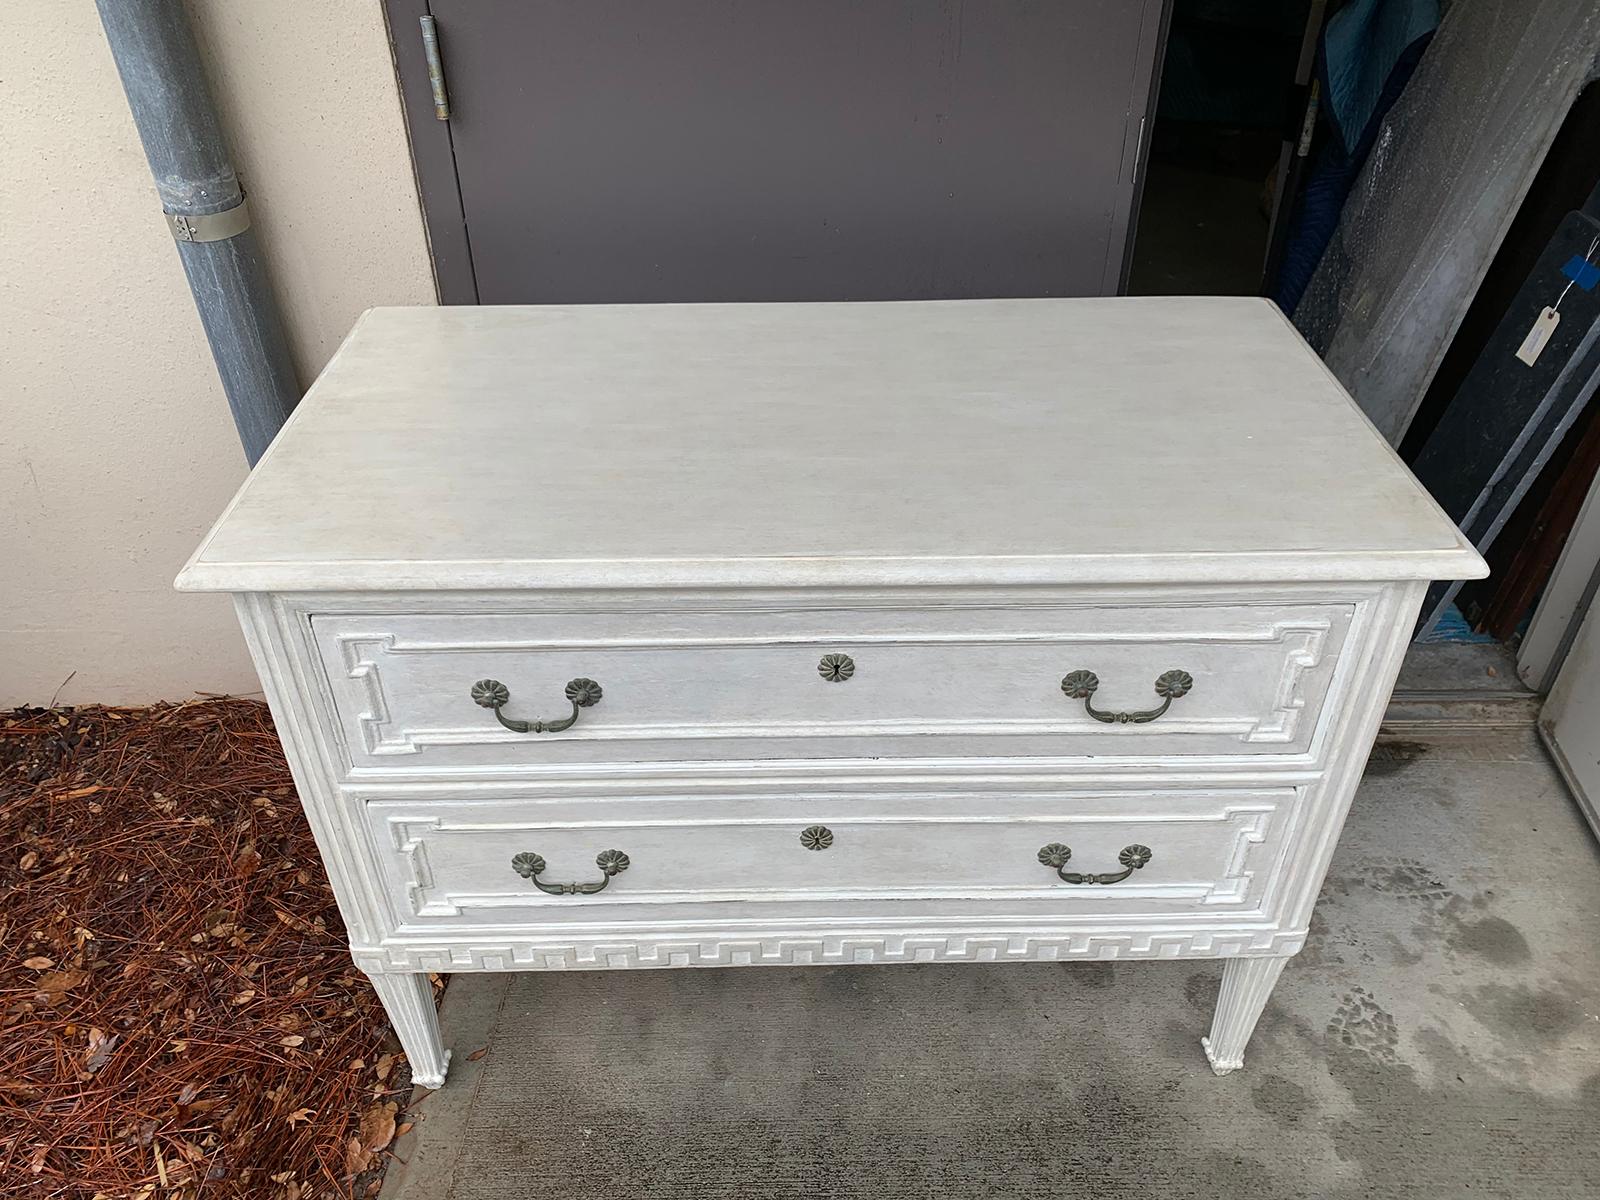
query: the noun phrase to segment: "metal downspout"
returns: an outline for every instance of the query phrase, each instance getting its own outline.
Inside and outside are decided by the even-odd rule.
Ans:
[[[260,251],[200,62],[197,47],[181,0],[97,0],[97,6],[122,82],[248,461],[254,466],[301,396],[279,313],[269,287]]]

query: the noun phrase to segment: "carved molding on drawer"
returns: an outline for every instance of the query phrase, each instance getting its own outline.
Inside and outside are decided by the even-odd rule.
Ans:
[[[550,902],[522,886],[456,893],[439,887],[429,857],[427,837],[439,834],[492,834],[505,844],[533,844],[548,826],[449,820],[442,816],[387,816],[388,837],[405,869],[400,875],[412,917],[458,917],[468,910],[485,911],[546,905]],[[1138,825],[1231,824],[1235,827],[1224,874],[1217,881],[1161,884],[1140,882],[1110,890],[1075,893],[1073,899],[1179,901],[1209,906],[1242,905],[1249,900],[1256,870],[1250,866],[1250,847],[1265,842],[1274,814],[1284,811],[1272,804],[1231,804],[1208,813],[1143,814],[1111,820],[1134,820]],[[757,903],[899,899],[1040,899],[1049,894],[1048,882],[1038,886],[992,885],[841,887],[764,887],[621,890],[606,896],[607,904],[645,906],[690,901]],[[897,819],[894,824],[905,827],[947,824],[1026,824],[1044,831],[1070,823],[1074,818],[1063,816],[1020,819],[1014,817],[968,818],[958,821]],[[772,828],[776,844],[795,823],[793,818],[763,818],[724,823]],[[829,817],[830,825],[839,830],[883,824],[882,819]],[[695,822],[636,821],[616,824],[625,829],[680,826],[693,829]],[[600,823],[595,830],[616,841],[615,829]]]
[[[365,699],[366,709],[355,714],[368,754],[415,753],[419,748],[410,737],[391,730],[391,720],[378,664],[370,652],[375,648],[383,652],[393,652],[395,640],[393,634],[373,637],[342,637],[338,642],[347,677],[361,686]]]
[[[429,895],[435,885],[426,845],[423,839],[425,831],[438,829],[441,825],[438,817],[417,819],[390,819],[389,830],[392,844],[402,859],[408,864],[410,877],[405,882],[408,900],[413,915],[458,915],[459,909],[448,902],[442,905],[430,900]]]
[[[962,934],[856,934],[837,936],[797,935],[698,937],[642,935],[625,939],[500,940],[475,944],[391,943],[378,949],[353,949],[354,963],[365,972],[425,971],[429,972],[660,968],[721,966],[1033,961],[1128,958],[1173,959],[1195,956],[1288,955],[1301,950],[1306,934],[1268,929],[1229,931],[1187,931],[1172,929],[1123,933],[1086,932],[971,936]]]
[[[411,729],[395,722],[381,673],[380,658],[400,655],[658,650],[793,646],[826,649],[834,643],[809,636],[789,638],[597,639],[568,643],[502,640],[454,643],[403,642],[394,634],[353,633],[336,635],[346,677],[360,687],[364,706],[355,716],[367,754],[378,756],[414,754],[429,746],[474,745],[526,742],[525,736],[482,721],[429,729]],[[1236,736],[1243,743],[1293,743],[1308,700],[1302,686],[1306,674],[1321,664],[1332,625],[1329,620],[1295,619],[1244,632],[1186,631],[1069,634],[1056,631],[985,636],[858,635],[847,640],[854,646],[1049,644],[1061,646],[1064,664],[1077,644],[1144,643],[1167,646],[1214,644],[1285,645],[1286,651],[1271,710],[1264,717],[1189,717],[1177,712],[1162,718],[1162,733],[1205,733]],[[570,736],[611,741],[733,738],[919,736],[982,734],[1004,736],[1059,735],[1074,716],[1066,709],[1060,717],[939,720],[864,720],[818,721],[624,724],[612,719],[598,730],[578,729]],[[1140,726],[1109,726],[1091,731],[1129,737],[1137,744]]]
[[[1299,720],[1304,710],[1306,701],[1301,689],[1301,683],[1306,673],[1320,664],[1330,625],[1326,622],[1305,623],[1297,622],[1274,626],[1280,640],[1287,641],[1290,636],[1298,636],[1303,640],[1300,648],[1290,651],[1286,659],[1270,719],[1259,722],[1243,739],[1252,742],[1290,742],[1294,740]]]
[[[1260,809],[1231,808],[1226,811],[1229,817],[1245,812],[1254,811],[1254,819],[1241,825],[1235,837],[1227,869],[1223,879],[1214,884],[1202,904],[1243,904],[1247,898],[1255,872],[1247,868],[1250,846],[1265,842],[1271,817],[1276,810]]]

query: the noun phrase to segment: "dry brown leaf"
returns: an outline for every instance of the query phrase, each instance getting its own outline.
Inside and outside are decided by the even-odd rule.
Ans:
[[[387,1079],[393,1068],[395,1057],[391,1052],[380,1055],[375,1065],[376,1079],[381,1082]]]
[[[303,1035],[290,1035],[281,1038],[279,1044],[285,1047],[293,1048],[301,1046],[306,1040]]]
[[[388,1146],[395,1135],[397,1106],[393,1101],[371,1106],[361,1117],[357,1135],[362,1146],[368,1151],[377,1152]]]
[[[68,969],[59,971],[53,971],[39,977],[35,984],[35,998],[48,1004],[56,1004],[69,992],[83,983],[88,978],[89,972],[81,970]]]
[[[474,1051],[467,1056],[467,1061],[474,1062],[481,1060],[486,1054],[488,1050],[487,1045]]]
[[[91,1073],[98,1071],[108,1059],[120,1040],[119,1036],[115,1034],[108,1035],[98,1028],[91,1027],[88,1032],[89,1038],[85,1058],[85,1069]]]
[[[373,1164],[375,1155],[390,1144],[395,1134],[397,1106],[393,1101],[372,1106],[363,1113],[358,1127],[357,1136],[351,1139],[347,1147],[346,1160],[347,1178],[354,1178]]]
[[[22,822],[0,848],[0,876],[9,861],[13,887],[0,906],[0,942],[17,977],[1,1002],[0,1161],[8,1158],[22,1189],[121,1200],[198,1200],[215,1188],[280,1200],[367,1193],[369,1187],[337,1184],[356,1123],[370,1106],[395,1097],[385,1087],[369,1098],[386,1029],[374,997],[344,955],[335,907],[299,814],[269,717],[259,703],[202,701],[117,715],[91,710],[28,717],[28,736],[50,739],[51,777],[22,781],[22,808],[0,781],[0,812]],[[380,1109],[364,1131],[380,1149],[359,1142],[349,1164],[370,1184],[392,1148],[399,1111]],[[272,1050],[281,1039],[304,1039],[292,1055]],[[336,1068],[359,1057],[368,1064],[359,1075]],[[388,1086],[400,1075],[398,1054],[389,1065]]]
[[[404,1136],[414,1128],[414,1123],[408,1121],[397,1126],[395,1133],[396,1139]]]
[[[367,1169],[371,1165],[373,1154],[363,1147],[359,1138],[352,1137],[347,1144],[345,1160],[346,1178],[352,1179]]]
[[[22,965],[26,968],[36,970],[47,970],[55,965],[54,960],[46,956],[36,956],[25,959]]]

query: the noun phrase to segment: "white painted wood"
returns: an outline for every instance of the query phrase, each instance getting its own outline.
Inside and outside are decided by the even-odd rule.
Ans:
[[[359,811],[346,803],[338,788],[325,723],[318,710],[318,690],[308,671],[315,665],[292,638],[293,627],[282,606],[271,597],[258,594],[237,594],[234,606],[281,740],[296,789],[333,888],[352,945],[365,945],[381,940],[386,922],[373,856],[366,844]]]
[[[1482,574],[1483,564],[1274,307],[1261,299],[1180,297],[858,304],[676,305],[371,310],[357,326],[181,577],[180,588],[233,590],[1092,582],[1454,578]]]
[[[1600,614],[1591,605],[1539,717],[1539,729],[1588,822],[1600,837]]]
[[[310,618],[351,771],[457,772],[478,767],[535,768],[571,763],[715,758],[920,757],[935,743],[947,755],[1304,755],[1310,750],[1354,611],[1354,604],[1197,605],[1188,600],[1164,606],[977,607],[948,604],[902,609],[733,612],[318,614]],[[578,676],[599,681],[605,695],[567,731],[532,734],[507,730],[469,696],[474,681],[495,678],[510,689],[509,717],[568,716],[563,686]],[[1155,722],[1110,725],[1089,717],[1083,701],[1063,694],[1061,679],[1075,669],[1093,670],[1102,682],[1093,699],[1100,711],[1148,710],[1159,706],[1154,681],[1168,669],[1188,670],[1196,685]],[[849,679],[830,683],[817,670],[827,653],[846,653],[855,667]]]
[[[1351,676],[1352,686],[1327,758],[1329,765],[1320,786],[1311,790],[1302,835],[1296,840],[1284,869],[1294,881],[1295,900],[1285,912],[1285,922],[1295,928],[1308,928],[1313,907],[1395,685],[1426,590],[1426,582],[1418,581],[1387,587],[1375,608],[1369,634]]]
[[[1284,957],[1248,957],[1232,959],[1224,964],[1222,984],[1209,1035],[1200,1041],[1215,1074],[1224,1075],[1242,1067],[1244,1049],[1287,962]]]
[[[436,1089],[443,1085],[452,1051],[443,1047],[431,982],[426,973],[371,973],[369,977],[389,1017],[406,1055],[413,1084]]]
[[[236,589],[238,612],[361,968],[372,974],[421,1081],[438,1084],[447,1068],[425,972],[782,964],[1220,957],[1231,959],[1207,1051],[1218,1070],[1234,1068],[1283,960],[1298,950],[1430,575],[1484,569],[1276,315],[1255,301],[1158,301],[381,312],[368,317],[185,573],[181,586]],[[606,696],[566,735],[503,732],[466,694],[485,675],[512,687],[511,715],[557,715],[562,684],[578,674],[601,680]],[[1060,693],[1062,674],[1095,670],[1105,708],[1146,708],[1157,673],[1188,669],[1195,689],[1152,724],[1101,726]],[[546,896],[509,869],[511,854],[537,850],[556,882],[598,877],[594,854],[617,847],[631,866],[595,896]],[[1036,857],[1053,840],[1071,845],[1078,870],[1113,872],[1123,845],[1149,845],[1151,863],[1114,885],[1063,884]],[[858,671],[847,683],[823,682],[815,662],[827,650],[851,654]],[[798,833],[814,823],[834,830],[829,850],[805,850]]]
[[[498,939],[410,939],[352,951],[357,966],[368,973],[405,972],[650,969],[734,966],[871,965],[878,964],[1213,958],[1246,955],[1292,956],[1302,948],[1306,934],[1258,925],[1166,925],[1119,929],[1079,928],[988,920],[980,924],[928,920],[852,925],[833,920],[775,926],[759,924],[664,930],[646,926],[569,931],[562,935],[528,935]]]
[[[1302,797],[1294,788],[1243,789],[1053,789],[1049,792],[971,791],[959,794],[751,793],[723,801],[690,795],[641,800],[480,800],[470,789],[459,798],[374,799],[365,808],[398,931],[471,936],[559,932],[574,925],[712,923],[730,916],[782,922],[835,911],[842,919],[894,919],[913,901],[921,914],[972,918],[1022,916],[1071,924],[1083,921],[1133,924],[1180,914],[1214,920],[1272,920],[1284,896],[1273,888]],[[517,853],[537,853],[548,865],[538,878],[549,884],[599,881],[596,855],[615,847],[631,861],[598,895],[546,895],[514,871]],[[1038,858],[1041,848],[1057,842],[1071,847],[1070,872],[1120,872],[1119,853],[1130,845],[1148,847],[1151,859],[1123,881],[1103,886],[1067,884]],[[826,848],[807,849],[800,835],[819,824],[832,835]]]

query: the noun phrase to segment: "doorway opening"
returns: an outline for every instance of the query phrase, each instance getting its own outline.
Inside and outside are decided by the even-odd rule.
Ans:
[[[1285,146],[1297,137],[1306,99],[1301,80],[1312,0],[1176,0],[1172,9],[1128,285],[1129,294],[1264,295],[1270,282],[1264,278],[1275,209],[1288,210],[1277,198],[1292,181],[1281,168]]]
[[[1379,133],[1434,40],[1442,8],[1432,0],[1301,0],[1286,5],[1243,0],[1173,0],[1129,279],[1129,293],[1264,295],[1292,317]],[[1551,379],[1505,367],[1541,306],[1564,292],[1562,332],[1551,354],[1588,378],[1590,352],[1575,345],[1600,297],[1589,278],[1600,265],[1600,241],[1600,86],[1590,85],[1571,106],[1496,251],[1399,447],[1401,456],[1491,561],[1491,578],[1429,593],[1417,644],[1458,648],[1420,653],[1444,663],[1485,663],[1507,685],[1522,679],[1543,692],[1562,646],[1517,659],[1547,595],[1571,609],[1595,595],[1600,564],[1557,568],[1569,543],[1600,562],[1600,514],[1576,537],[1600,461],[1600,406],[1572,387],[1556,399]],[[1400,119],[1438,121],[1440,139],[1460,134],[1443,116],[1419,118],[1413,105]],[[1432,130],[1405,130],[1425,141]]]

